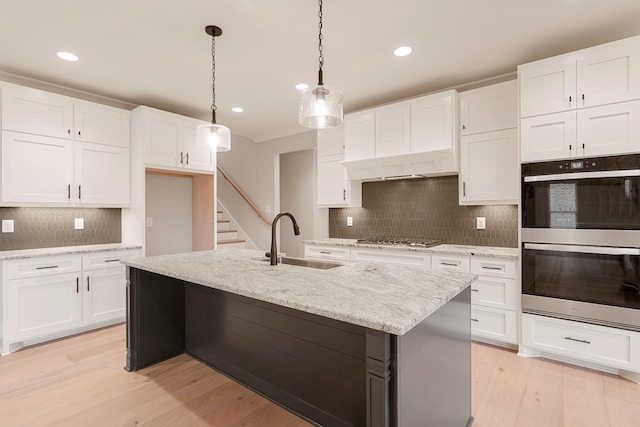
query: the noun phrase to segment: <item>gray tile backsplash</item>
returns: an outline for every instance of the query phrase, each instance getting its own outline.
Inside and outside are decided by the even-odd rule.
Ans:
[[[121,209],[73,208],[35,208],[14,207],[10,208],[0,208],[0,219],[14,219],[14,233],[0,233],[0,250],[12,250],[95,244],[116,243],[121,242]],[[74,230],[74,218],[84,218],[84,230]]]
[[[411,239],[438,239],[447,244],[460,244],[503,247],[517,247],[518,222],[516,205],[481,206],[459,206],[458,201],[458,176],[453,176],[442,177],[370,182],[363,183],[363,208],[335,208],[329,210],[329,237],[341,238],[389,237]],[[486,218],[486,230],[476,230],[476,219],[479,215]],[[353,227],[346,226],[348,216],[353,217]]]

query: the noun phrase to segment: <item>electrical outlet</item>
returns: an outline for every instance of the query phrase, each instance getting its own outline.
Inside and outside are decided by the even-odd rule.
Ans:
[[[80,230],[84,229],[84,218],[75,218],[74,221],[74,225],[76,230]]]
[[[482,230],[486,229],[486,218],[484,217],[478,217],[476,218],[477,222],[477,229]]]
[[[151,217],[147,217],[146,220],[146,227],[152,227],[153,225],[153,218]]]
[[[14,220],[2,220],[2,233],[13,233],[14,231]]]
[[[348,216],[347,219],[347,226],[349,226],[349,227],[353,226],[353,218],[350,216]]]
[[[268,206],[265,206],[265,213],[269,214],[272,213],[272,207],[270,205],[266,205]]]

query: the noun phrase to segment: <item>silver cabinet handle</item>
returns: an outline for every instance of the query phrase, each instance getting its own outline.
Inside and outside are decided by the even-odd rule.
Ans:
[[[56,265],[50,265],[52,266],[48,266],[36,267],[36,271],[37,270],[52,269],[57,268],[59,267]]]
[[[571,252],[596,254],[613,255],[632,255],[636,256],[640,255],[640,249],[634,248],[603,247],[556,244],[547,244],[525,243],[523,248],[528,249],[545,251]]]
[[[575,339],[571,337],[565,337],[565,340],[568,340],[578,342],[589,344],[591,344],[591,342],[586,340],[576,339]]]
[[[330,255],[332,253],[329,251],[320,251],[321,254],[326,254]]]
[[[483,269],[490,270],[494,270],[501,271],[504,269],[501,267],[497,267],[485,266],[480,267]]]
[[[458,264],[454,263],[442,262],[439,264],[447,266],[458,267]]]
[[[113,262],[117,262],[121,260],[119,259],[110,259],[103,261],[106,263]]]

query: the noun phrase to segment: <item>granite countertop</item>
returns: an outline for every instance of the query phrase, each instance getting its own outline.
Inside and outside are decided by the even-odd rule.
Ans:
[[[426,248],[387,245],[369,244],[356,243],[357,239],[326,238],[328,239],[310,240],[304,240],[303,243],[313,245],[320,245],[344,247],[371,248],[387,250],[433,253],[443,253],[457,255],[495,257],[514,259],[518,259],[520,252],[518,248],[492,247],[485,246],[463,245],[442,244]]]
[[[129,266],[205,286],[345,322],[397,335],[404,334],[460,293],[477,277],[473,274],[450,272],[431,272],[415,266],[389,266],[366,263],[355,263],[327,270],[322,270],[283,264],[272,266],[265,260],[263,252],[243,249],[228,249],[224,250],[196,252],[123,260]]]
[[[0,251],[0,261],[18,259],[22,259],[47,256],[60,255],[71,255],[87,253],[101,252],[122,250],[135,249],[141,249],[142,245],[137,245],[121,243],[114,243],[110,244],[102,244],[59,247],[29,249],[4,251]]]

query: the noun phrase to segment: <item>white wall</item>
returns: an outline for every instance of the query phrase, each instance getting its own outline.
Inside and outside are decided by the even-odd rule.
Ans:
[[[146,174],[146,218],[152,218],[152,227],[146,227],[146,256],[191,252],[192,248],[192,181],[191,177],[170,176],[150,174]]]
[[[295,217],[300,229],[300,235],[294,235],[289,218],[282,218],[279,222],[279,231],[280,241],[279,251],[294,257],[304,257],[303,240],[314,239],[315,206],[317,198],[316,193],[316,159],[315,150],[304,150],[280,155],[280,211],[289,212]]]
[[[249,138],[233,135],[231,152],[218,153],[218,163],[231,177],[268,218],[272,219],[280,210],[279,193],[279,158],[280,154],[316,148],[316,131],[311,130],[298,134],[259,143],[255,143]],[[219,175],[218,180],[218,197],[229,211],[260,249],[266,250],[270,247],[271,227],[262,222],[228,184],[224,178]],[[315,237],[319,227],[328,228],[328,224],[316,223],[313,226]]]

